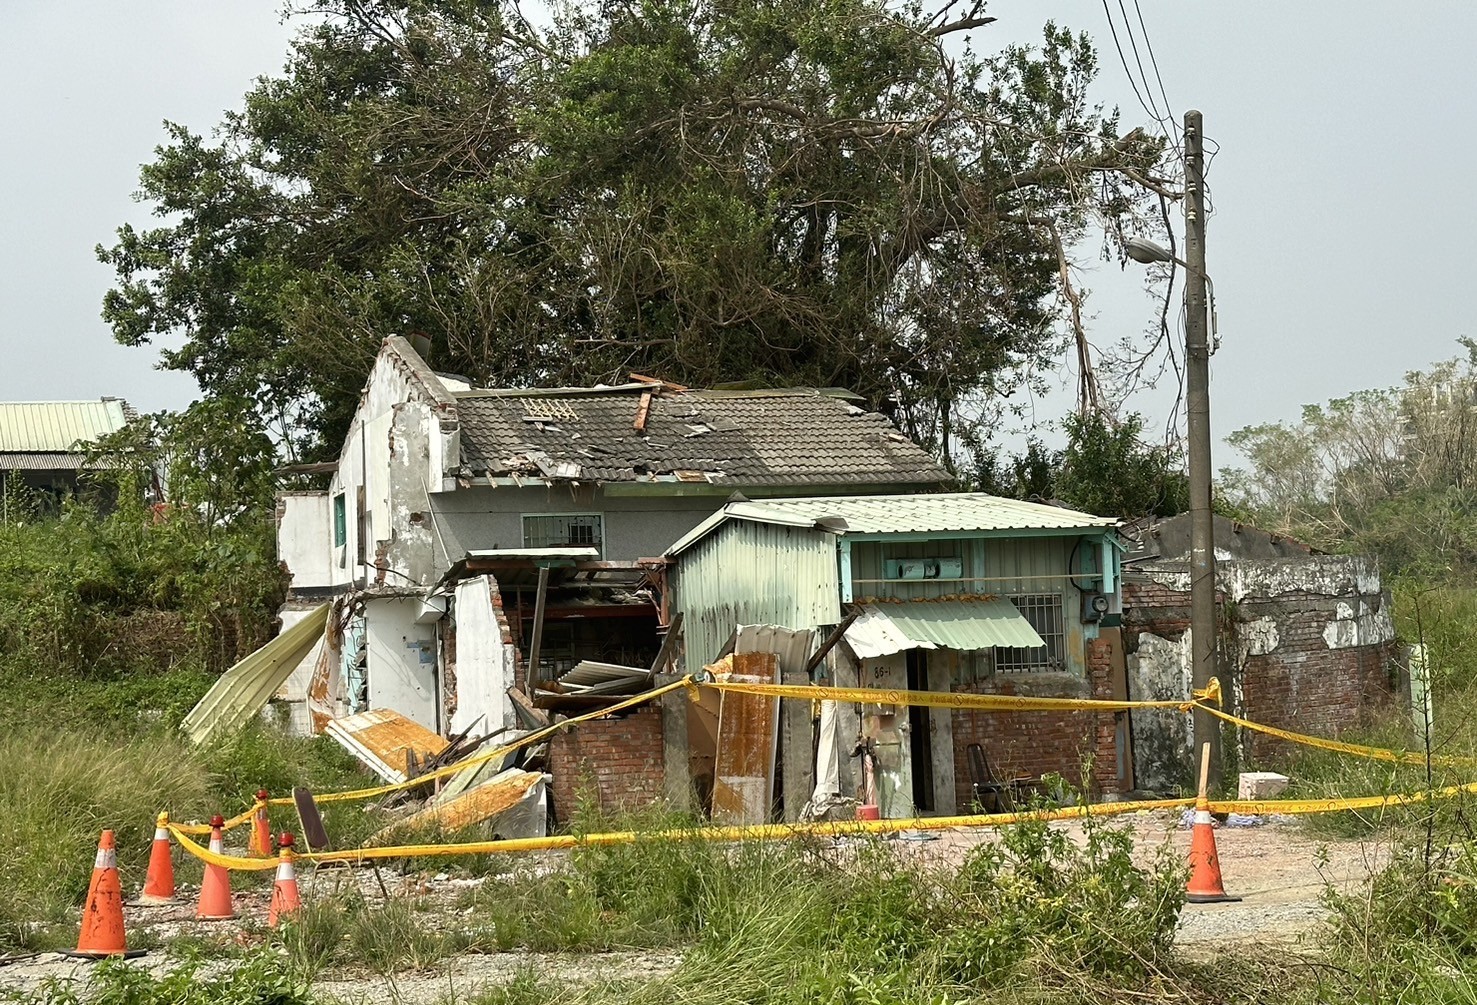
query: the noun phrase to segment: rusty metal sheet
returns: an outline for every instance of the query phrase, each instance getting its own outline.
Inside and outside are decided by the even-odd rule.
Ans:
[[[420,761],[446,750],[448,742],[440,736],[394,710],[381,708],[330,721],[324,731],[383,779],[392,783],[406,782],[406,753],[412,749]]]
[[[510,769],[490,781],[459,794],[444,802],[440,801],[407,817],[384,829],[380,835],[418,826],[435,825],[447,831],[455,830],[488,820],[515,808],[532,795],[537,787],[543,784],[543,775],[539,772]]]
[[[772,804],[779,721],[779,698],[724,692],[720,706],[714,773],[713,819],[724,824],[755,824],[767,822]],[[765,652],[734,653],[715,666],[716,671],[731,666],[731,673],[722,674],[723,679],[755,683],[776,683],[779,679],[779,662],[776,654]]]

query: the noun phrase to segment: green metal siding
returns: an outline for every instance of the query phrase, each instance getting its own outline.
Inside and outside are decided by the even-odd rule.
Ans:
[[[841,620],[835,536],[822,530],[730,520],[681,555],[671,575],[673,610],[683,612],[684,664],[687,672],[695,672],[714,659],[738,624],[771,624],[786,628],[803,629],[835,624]]]
[[[905,599],[934,598],[952,594],[1011,594],[1068,593],[1068,562],[1078,537],[1035,537],[986,540],[939,538],[929,542],[895,544],[859,540],[852,545],[853,597],[859,600],[870,596]],[[868,582],[885,578],[885,560],[890,559],[958,557],[963,561],[965,582],[934,581]],[[1097,541],[1088,539],[1083,546],[1098,549]]]

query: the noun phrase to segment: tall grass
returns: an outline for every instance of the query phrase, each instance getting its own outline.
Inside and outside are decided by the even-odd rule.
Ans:
[[[65,921],[85,895],[101,830],[115,831],[120,872],[127,894],[143,880],[157,812],[166,809],[175,820],[206,819],[214,812],[233,814],[246,807],[259,785],[281,793],[294,784],[318,784],[326,789],[363,784],[366,777],[328,740],[291,740],[258,728],[249,729],[216,748],[197,749],[165,729],[116,739],[74,729],[50,730],[32,724],[0,731],[0,849],[0,947],[47,945],[51,937],[44,927]],[[366,829],[362,808],[346,806],[330,811],[346,843]],[[199,866],[187,857],[179,867],[181,881],[198,880]],[[283,813],[273,823],[292,826]]]

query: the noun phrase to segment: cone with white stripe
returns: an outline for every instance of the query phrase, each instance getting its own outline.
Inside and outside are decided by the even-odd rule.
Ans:
[[[301,907],[300,898],[293,861],[293,850],[294,838],[291,833],[284,832],[281,836],[279,847],[279,860],[269,912],[269,926],[274,928],[278,926],[281,919],[295,914]]]
[[[77,949],[67,955],[88,959],[101,959],[111,957],[133,957],[142,955],[142,951],[129,952],[126,947],[122,906],[122,890],[116,863],[114,831],[104,830],[101,835],[82,919]]]
[[[206,862],[196,915],[199,920],[224,920],[234,917],[230,886],[229,873],[224,866]],[[218,855],[223,854],[223,833],[224,819],[220,814],[211,819],[212,833],[208,850]]]
[[[139,898],[139,903],[153,905],[167,904],[173,902],[176,892],[170,835],[168,828],[169,819],[167,812],[160,812],[157,819],[145,884]]]
[[[1208,742],[1203,745],[1200,776],[1189,857],[1190,875],[1187,885],[1187,902],[1199,904],[1234,901],[1241,899],[1226,894],[1223,884],[1208,799],[1208,782],[1210,747]]]

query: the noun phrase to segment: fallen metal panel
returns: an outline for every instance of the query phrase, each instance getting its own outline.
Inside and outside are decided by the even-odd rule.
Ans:
[[[330,606],[325,603],[316,608],[300,621],[226,671],[211,689],[186,716],[182,723],[183,732],[194,743],[199,744],[243,726],[260,710],[323,636]]]
[[[444,801],[439,799],[432,805],[397,822],[386,830],[399,830],[418,826],[435,825],[449,832],[500,816],[517,807],[544,786],[541,772],[510,770],[485,783]],[[503,833],[502,837],[530,837],[543,835],[526,833],[520,832],[515,834]]]
[[[391,783],[406,782],[406,753],[413,750],[420,761],[446,750],[448,742],[442,737],[392,709],[379,708],[328,722],[325,732],[384,780]]]
[[[864,606],[860,615],[845,633],[845,639],[859,658],[876,658],[916,648],[928,649],[943,648],[966,651],[998,647],[1009,648],[1036,648],[1046,643],[1009,600],[996,599],[971,601],[924,601]]]
[[[772,804],[779,721],[779,699],[724,691],[720,705],[712,807],[713,820],[725,824],[757,824],[767,822]],[[739,682],[774,683],[779,680],[779,661],[774,653],[734,653],[713,668],[718,671],[732,670],[726,679]]]

